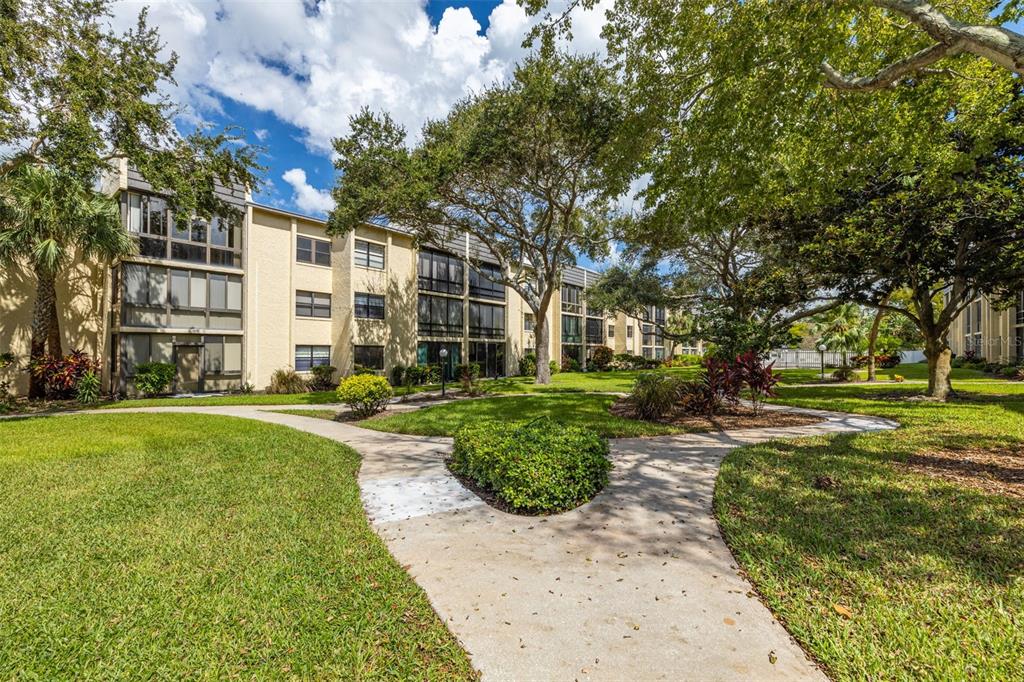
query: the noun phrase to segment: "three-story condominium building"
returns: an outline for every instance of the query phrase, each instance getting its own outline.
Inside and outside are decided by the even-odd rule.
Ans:
[[[1010,306],[995,308],[985,296],[979,296],[964,308],[953,323],[949,335],[949,344],[952,351],[959,356],[971,352],[977,357],[993,362],[1008,364],[1024,364],[1024,292],[1019,292]]]
[[[139,238],[139,254],[108,267],[78,262],[58,290],[64,348],[81,348],[102,362],[104,387],[130,394],[136,365],[153,360],[177,366],[176,391],[224,391],[249,383],[263,389],[276,369],[288,367],[304,373],[317,365],[333,365],[344,376],[360,366],[388,374],[396,365],[441,364],[441,349],[447,349],[446,371],[450,377],[459,362],[478,363],[485,377],[515,373],[520,357],[535,349],[533,315],[520,297],[498,281],[497,268],[482,245],[466,234],[453,234],[438,244],[415,246],[412,235],[400,227],[365,224],[343,238],[327,236],[323,220],[251,202],[243,191],[223,189],[220,196],[238,210],[238,215],[208,219],[178,214],[137,174],[123,167],[110,188],[117,194],[125,229]],[[651,323],[665,319],[663,310],[651,309],[641,320],[588,307],[585,292],[598,274],[575,266],[564,273],[561,296],[553,299],[548,315],[552,359],[571,358],[584,367],[594,348],[605,345],[617,352],[664,359],[674,352]],[[0,348],[27,357],[33,293],[30,279],[21,272],[3,272],[0,281]],[[28,388],[23,372],[14,386],[18,393]]]

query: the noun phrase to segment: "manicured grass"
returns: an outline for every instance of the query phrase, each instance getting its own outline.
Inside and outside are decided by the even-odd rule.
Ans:
[[[911,363],[901,365],[891,369],[878,368],[875,375],[879,381],[890,381],[894,375],[902,376],[909,381],[928,381],[928,371],[926,363]],[[816,383],[821,382],[821,369],[803,368],[797,369],[778,369],[782,375],[782,384],[793,384]],[[954,383],[958,382],[979,380],[996,381],[1001,380],[978,370],[959,368],[953,368],[951,377]],[[867,373],[866,369],[857,370],[858,377],[862,380],[866,379]],[[830,379],[834,368],[825,368],[826,381]]]
[[[922,390],[903,387],[894,395],[894,386],[783,387],[778,403],[884,416],[902,423],[900,431],[775,442],[741,448],[730,453],[723,464],[715,494],[715,510],[733,553],[774,612],[782,618],[793,635],[839,679],[1022,679],[1024,672],[1024,502],[917,473],[901,466],[910,455],[950,448],[987,447],[1024,451],[1024,385],[977,383],[966,401],[941,404],[896,399]]]
[[[613,416],[607,410],[617,397],[608,395],[568,393],[567,394],[516,396],[463,400],[358,422],[359,426],[380,431],[417,435],[450,436],[463,425],[485,421],[529,420],[548,416],[556,422],[569,423],[590,428],[605,437],[636,437],[662,435],[682,432],[681,428]]]
[[[579,372],[561,372],[552,376],[551,385],[535,385],[533,377],[512,377],[490,381],[485,384],[488,392],[497,394],[522,393],[608,392],[613,393],[626,393],[631,390],[637,376],[642,371]],[[686,378],[696,378],[700,371],[700,367],[667,368],[667,372]]]
[[[212,396],[150,398],[127,399],[96,406],[102,409],[173,406],[222,406],[247,405],[327,404],[337,403],[338,399],[335,391],[323,391],[292,394],[269,394],[259,393]]]
[[[356,482],[359,456],[347,447],[283,427],[238,419],[201,415],[110,415],[28,418],[0,423],[0,679],[132,678],[463,679],[475,677],[467,657],[432,610],[424,594],[394,560],[366,522]]]

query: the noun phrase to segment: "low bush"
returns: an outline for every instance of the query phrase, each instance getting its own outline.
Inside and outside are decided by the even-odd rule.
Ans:
[[[607,442],[589,429],[558,423],[545,418],[528,423],[514,422],[482,422],[466,426],[456,432],[453,453],[448,463],[453,472],[471,479],[494,494],[514,511],[530,514],[556,513],[574,508],[588,501],[606,485],[610,468]]]
[[[34,376],[42,381],[47,399],[57,400],[74,398],[77,390],[77,385],[82,376],[89,372],[95,372],[99,370],[98,363],[91,358],[83,351],[77,349],[64,356],[47,356],[29,366],[29,370]]]
[[[746,385],[751,403],[755,414],[760,413],[764,400],[777,395],[774,389],[780,379],[780,375],[772,370],[774,363],[764,364],[760,355],[753,351],[747,351],[737,357],[732,366],[737,375],[738,379]]]
[[[302,393],[307,391],[307,385],[305,380],[296,372],[290,368],[282,368],[275,370],[272,374],[271,381],[266,389],[266,393],[271,394],[293,394]]]
[[[393,391],[388,381],[383,377],[372,375],[353,375],[342,380],[337,389],[339,401],[349,406],[352,411],[357,418],[364,419],[383,411],[393,396]]]
[[[353,370],[353,375],[377,375],[377,371],[371,368],[363,366],[364,365],[355,364]]]
[[[831,376],[833,380],[843,382],[849,382],[854,380],[857,376],[855,370],[849,367],[839,367],[832,372]]]
[[[704,372],[701,379],[707,386],[708,391],[717,398],[719,405],[723,403],[734,404],[738,402],[743,386],[743,378],[741,373],[737,371],[733,364],[725,360],[712,357],[707,357],[704,363]]]
[[[894,368],[900,364],[902,360],[902,355],[898,350],[891,353],[875,354],[875,362],[876,368],[889,369]],[[851,363],[854,367],[861,368],[867,367],[869,359],[869,355],[856,355],[851,359]]]
[[[561,368],[558,362],[552,359],[549,363],[549,371],[551,375],[559,374]]]
[[[133,382],[137,390],[148,397],[153,397],[168,391],[176,376],[176,367],[173,363],[147,362],[136,364]]]
[[[85,405],[91,405],[99,400],[101,380],[96,371],[88,371],[80,377],[76,387],[76,399],[78,403]]]
[[[680,381],[675,377],[662,371],[640,372],[635,381],[629,399],[637,416],[646,420],[656,420],[665,417],[673,410],[680,395]]]
[[[685,415],[710,417],[716,414],[722,408],[722,398],[710,386],[705,379],[680,382],[679,389],[678,408]]]
[[[598,346],[593,349],[588,366],[592,366],[595,370],[600,371],[606,370],[613,359],[614,355],[613,351],[606,346]]]
[[[1000,371],[1004,366],[1000,363],[994,362],[985,362],[982,368],[984,372],[990,374],[994,374]]]
[[[581,367],[580,363],[575,358],[563,355],[561,361],[561,371],[568,372],[578,372]]]
[[[391,384],[396,387],[404,384],[406,369],[403,365],[399,364],[394,366],[391,371]]]
[[[329,391],[335,387],[334,379],[334,375],[337,370],[335,367],[328,365],[320,365],[311,368],[312,377],[307,384],[310,391]]]
[[[537,368],[537,356],[533,353],[527,353],[519,360],[518,367],[519,375],[524,376],[535,376]]]
[[[893,375],[892,376],[892,381],[896,383],[902,383],[905,381],[905,377],[903,375],[895,374]]]
[[[696,354],[678,354],[674,356],[674,364],[677,366],[698,366],[702,364],[703,360],[701,356]]]

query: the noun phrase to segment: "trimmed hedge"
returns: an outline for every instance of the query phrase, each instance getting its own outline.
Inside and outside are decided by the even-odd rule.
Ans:
[[[544,418],[530,422],[488,422],[465,426],[456,433],[453,454],[448,463],[453,472],[471,479],[493,493],[513,510],[528,514],[556,513],[574,508],[588,501],[606,485],[611,464],[607,442],[589,429],[559,423]]]

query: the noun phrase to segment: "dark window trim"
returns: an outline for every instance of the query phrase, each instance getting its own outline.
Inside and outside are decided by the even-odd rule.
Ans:
[[[384,295],[375,294],[364,292],[355,292],[354,297],[354,313],[356,318],[361,319],[376,319],[381,320],[385,319],[386,312]]]

